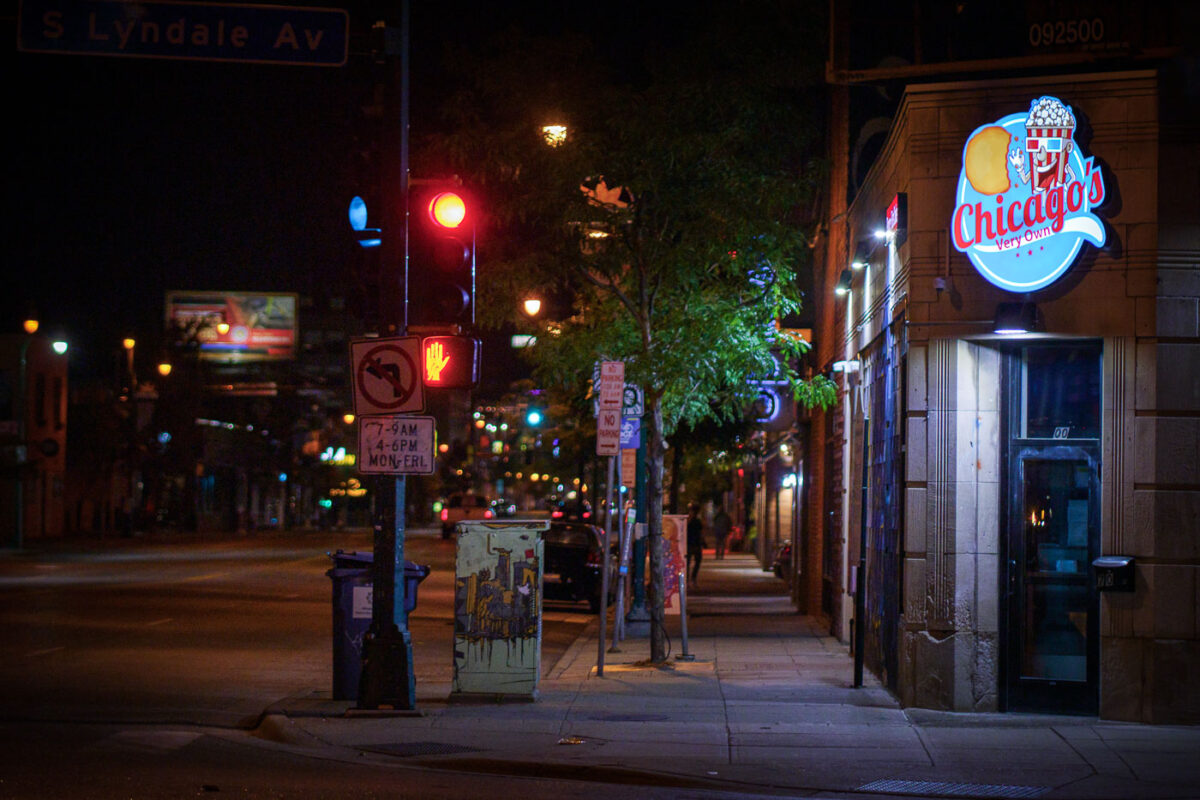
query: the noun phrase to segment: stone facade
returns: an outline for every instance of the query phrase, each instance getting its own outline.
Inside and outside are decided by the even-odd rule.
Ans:
[[[1100,714],[1106,718],[1157,722],[1200,721],[1200,494],[1200,172],[1195,128],[1174,120],[1174,98],[1157,71],[1138,71],[909,86],[882,151],[848,210],[844,236],[850,256],[881,223],[887,205],[899,191],[908,194],[907,240],[873,251],[869,270],[855,277],[854,292],[832,318],[832,358],[853,358],[877,346],[885,326],[906,326],[903,576],[896,598],[903,608],[897,693],[904,704],[966,711],[995,710],[1001,706],[1003,531],[1002,358],[990,324],[998,303],[1027,298],[1037,304],[1047,337],[1102,339],[1101,551],[1137,558],[1137,591],[1128,594],[1102,593],[1100,607],[1099,684]],[[1107,169],[1108,201],[1098,210],[1108,229],[1105,248],[1086,247],[1064,278],[1028,298],[1011,295],[986,282],[948,240],[964,143],[974,129],[1048,94],[1064,99],[1080,118],[1077,141]],[[846,473],[856,476],[860,431],[844,431]],[[843,490],[843,535],[852,541],[859,511]],[[849,378],[845,384],[848,408],[856,387]]]

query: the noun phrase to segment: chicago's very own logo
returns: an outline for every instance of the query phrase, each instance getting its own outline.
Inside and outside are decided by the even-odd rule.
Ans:
[[[1101,171],[1091,157],[1084,158],[1074,140],[1076,121],[1071,109],[1055,97],[1044,96],[1032,101],[1028,114],[1016,113],[976,129],[965,144],[952,223],[952,238],[955,248],[966,254],[979,272],[994,285],[1011,292],[1030,292],[1052,284],[1072,265],[1085,239],[1100,248],[1105,242],[1105,228],[1091,211],[1105,200],[1105,187]]]

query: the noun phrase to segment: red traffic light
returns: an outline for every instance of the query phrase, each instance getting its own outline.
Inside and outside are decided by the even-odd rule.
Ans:
[[[455,336],[433,336],[424,338],[422,344],[422,379],[426,387],[435,388],[471,388],[478,382],[479,366],[480,340],[471,337]]]
[[[466,214],[466,207],[463,198],[456,193],[447,191],[435,194],[431,199],[428,206],[428,211],[431,221],[445,228],[453,229],[458,227],[464,221]]]

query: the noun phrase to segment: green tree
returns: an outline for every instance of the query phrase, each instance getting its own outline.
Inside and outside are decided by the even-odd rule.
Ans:
[[[832,402],[831,386],[824,380],[803,381],[792,367],[805,345],[779,332],[775,322],[798,310],[797,272],[808,267],[810,216],[819,169],[808,157],[813,150],[815,93],[805,81],[813,73],[796,44],[821,32],[819,19],[805,32],[803,19],[763,2],[758,17],[733,28],[720,19],[676,49],[659,48],[639,64],[609,70],[584,39],[531,42],[511,34],[473,59],[462,59],[464,83],[448,111],[449,136],[425,153],[429,163],[451,164],[480,190],[491,219],[481,234],[480,312],[489,323],[511,320],[520,300],[532,293],[561,292],[572,298],[569,311],[541,325],[531,354],[540,381],[565,387],[589,375],[597,359],[620,359],[626,363],[626,380],[643,386],[646,402],[648,511],[651,576],[651,661],[665,661],[661,526],[665,438],[681,423],[740,416],[753,396],[748,381],[783,368],[798,399],[810,405]],[[551,147],[541,138],[541,124],[566,124],[567,140]]]

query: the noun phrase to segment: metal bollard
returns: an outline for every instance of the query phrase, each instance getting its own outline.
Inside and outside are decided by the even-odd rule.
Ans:
[[[687,604],[686,572],[680,572],[678,575],[678,582],[680,598],[680,613],[682,641],[682,653],[676,656],[676,659],[680,661],[694,661],[695,657],[688,652]]]

